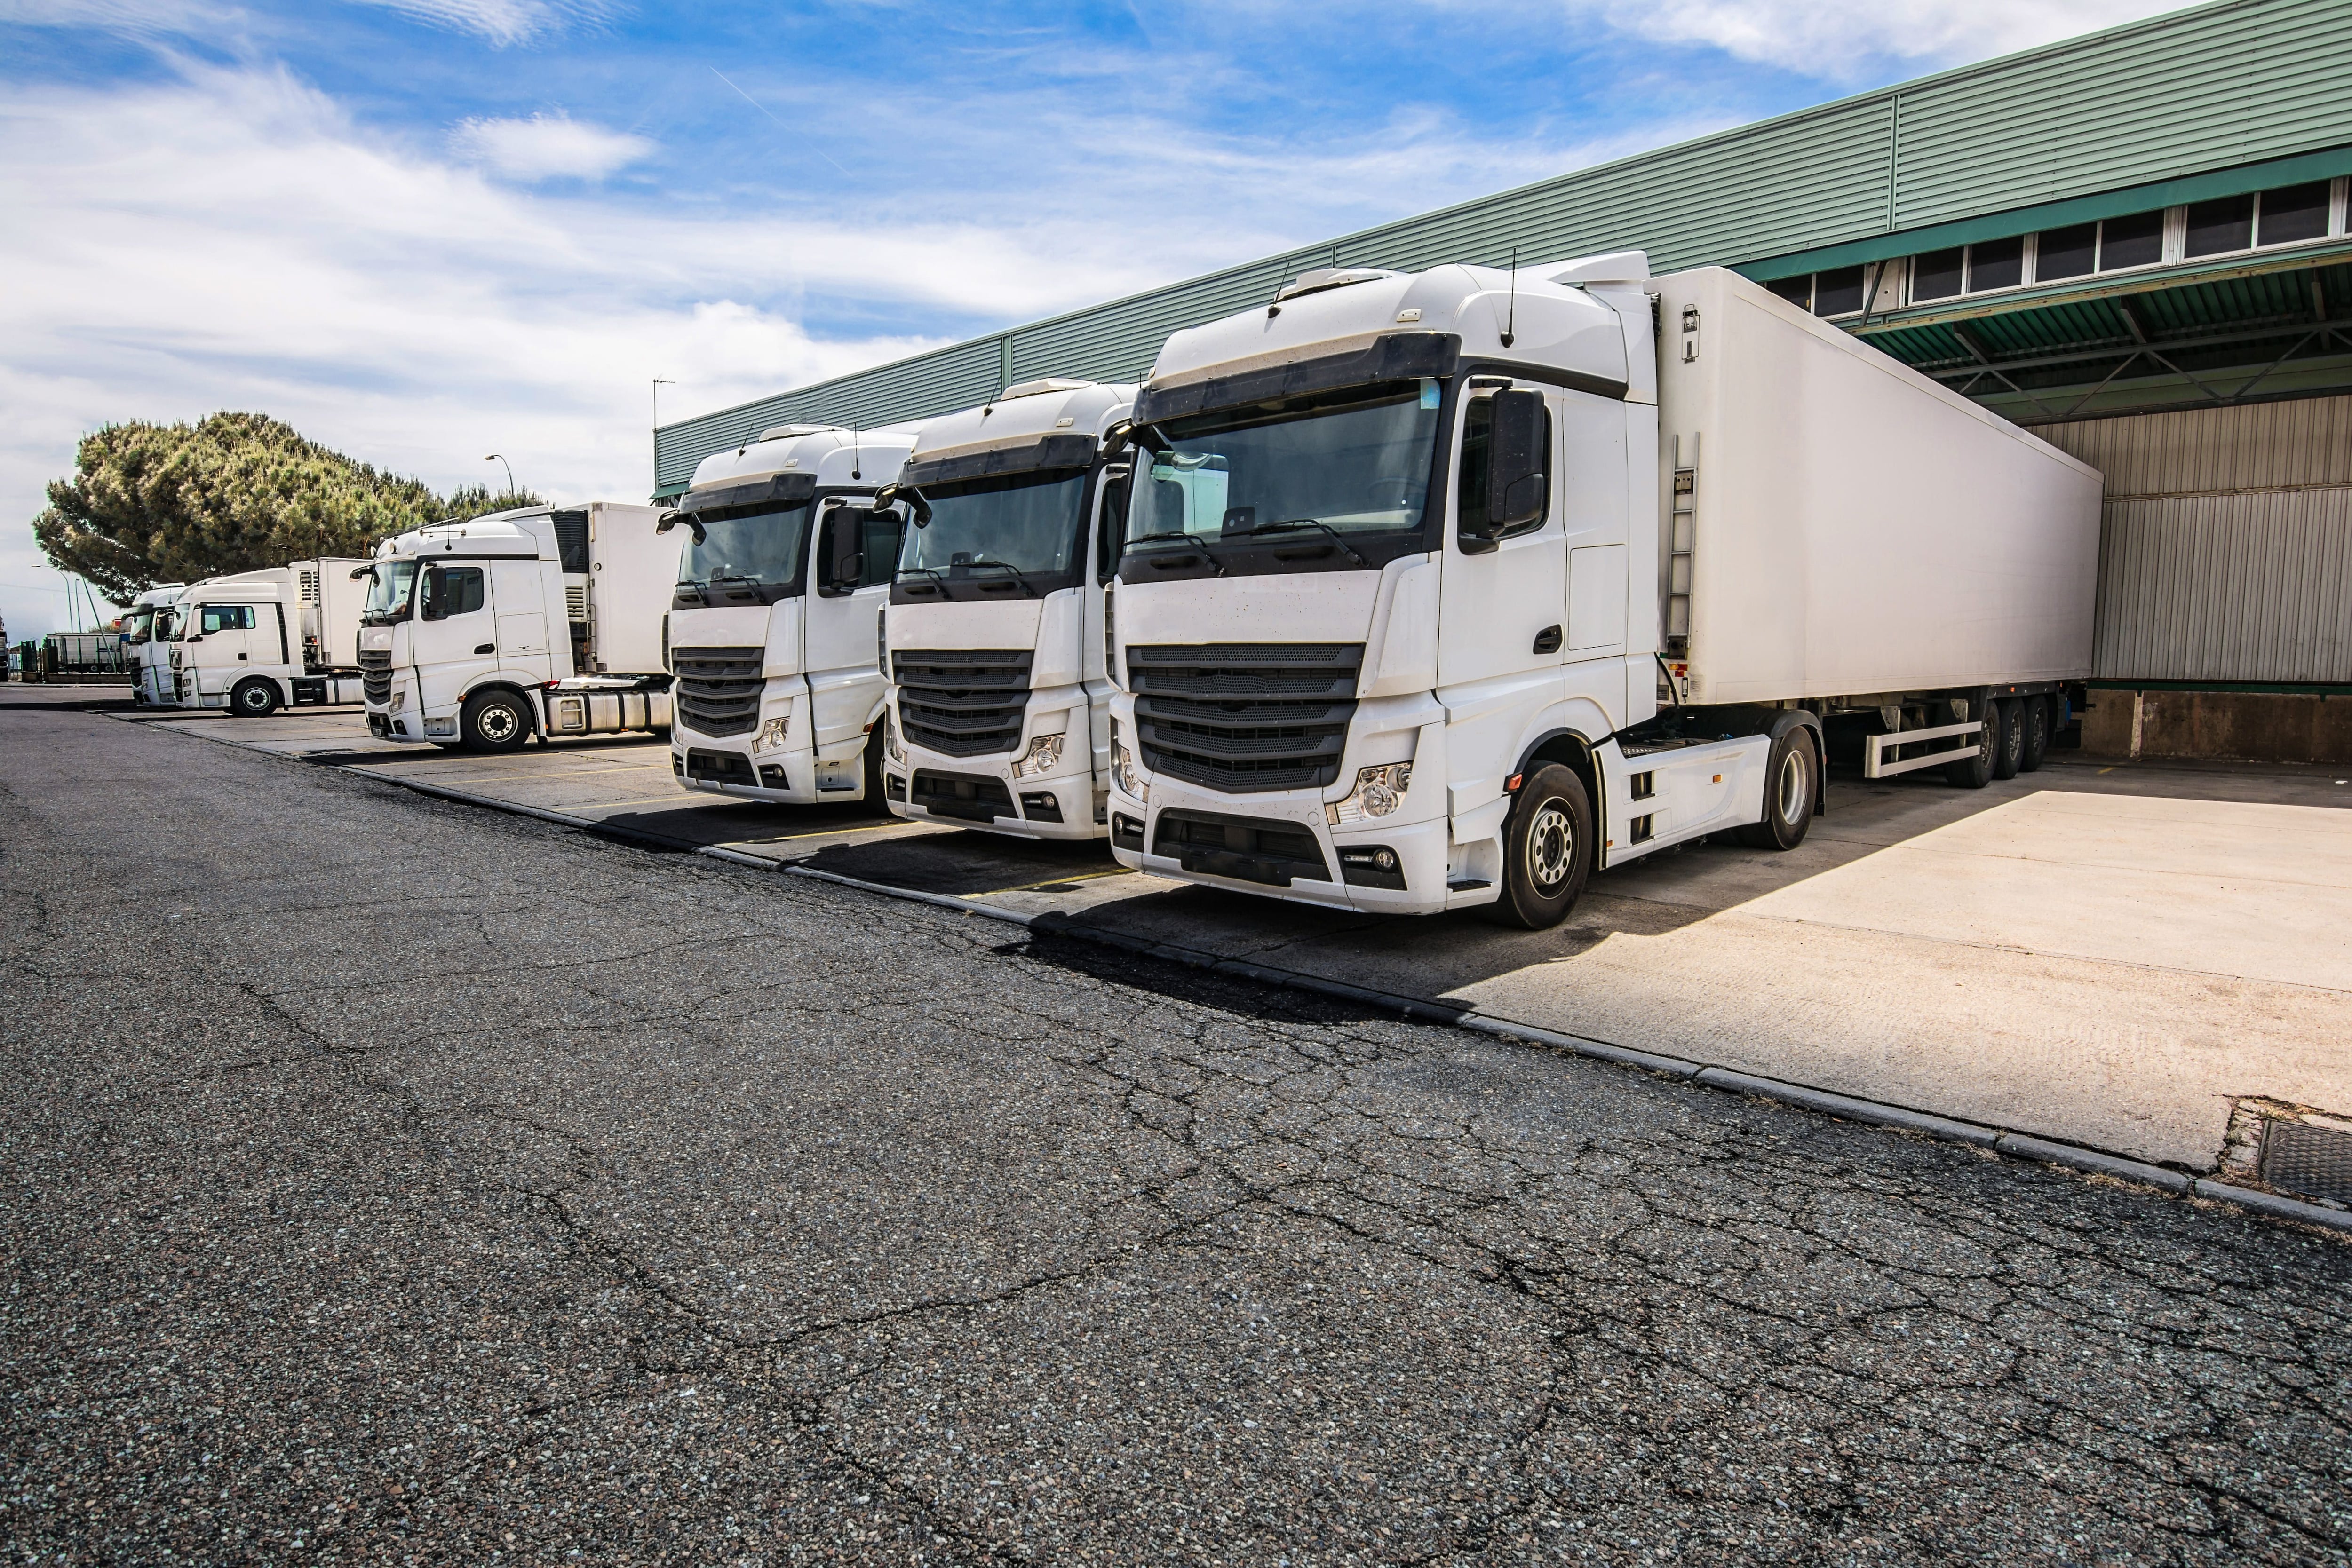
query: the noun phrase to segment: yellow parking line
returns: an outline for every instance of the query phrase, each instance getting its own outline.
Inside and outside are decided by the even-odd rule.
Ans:
[[[1124,875],[1138,874],[1121,866],[1110,871],[1052,877],[1027,884],[1001,888],[983,893],[965,895],[971,897],[986,897],[1015,892],[1027,891],[1070,883],[1096,880]]]
[[[660,796],[615,800],[563,803],[548,809],[571,810],[606,808],[666,801],[680,804],[699,803],[696,795],[683,790],[677,790]],[[531,804],[531,802],[516,802],[521,804]]]
[[[903,820],[846,827],[821,829],[801,832],[734,841],[741,843],[773,843],[787,842],[803,839],[830,837],[894,829],[925,828],[931,825]]]

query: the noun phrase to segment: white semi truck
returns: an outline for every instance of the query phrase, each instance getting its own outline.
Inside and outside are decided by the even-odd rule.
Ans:
[[[520,747],[534,733],[544,738],[663,728],[669,721],[668,679],[661,655],[674,549],[659,530],[659,507],[600,502],[574,507],[530,507],[415,529],[383,541],[374,559],[349,576],[366,584],[359,646],[369,730],[379,737],[495,752]]]
[[[157,586],[139,595],[122,618],[121,635],[132,684],[135,706],[176,706],[177,697],[168,654],[173,622],[173,606],[187,585],[178,582]]]
[[[1793,848],[1819,807],[1824,761],[1851,757],[1869,777],[1936,768],[1964,786],[2035,764],[2089,663],[2102,480],[2095,471],[1727,270],[1651,277],[1640,251],[1525,268],[1326,269],[1302,276],[1267,306],[1171,336],[1136,401],[1129,528],[1112,599],[1111,842],[1122,863],[1171,877],[1363,911],[1428,912],[1475,906],[1523,927],[1561,920],[1593,871],[1727,829],[1755,846]]]
[[[773,428],[745,445],[704,458],[665,524],[678,540],[669,632],[677,713],[672,737],[674,774],[688,788],[781,803],[873,801],[879,798],[886,685],[877,652],[878,623],[898,552],[904,509],[875,506],[875,492],[898,476],[917,433],[911,426],[863,432],[825,425],[794,424]]]
[[[891,685],[883,791],[891,812],[1035,839],[1087,840],[1108,833],[1108,685],[1103,631],[1104,587],[1118,561],[1128,467],[1105,462],[1103,438],[1129,413],[1136,388],[1055,378],[1016,385],[988,404],[927,423],[884,501],[901,503],[912,513],[885,612],[884,648]]]
[[[356,703],[362,694],[356,655],[361,594],[349,578],[363,562],[350,559],[320,558],[201,581],[182,591],[174,601],[168,655],[174,706],[194,708],[222,708],[237,716],[265,716],[282,707]]]

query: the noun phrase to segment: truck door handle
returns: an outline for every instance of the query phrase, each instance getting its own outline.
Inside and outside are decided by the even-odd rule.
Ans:
[[[483,643],[476,646],[473,651],[477,655],[493,653],[496,650],[494,643]]]
[[[240,661],[247,659],[249,655],[246,653],[240,653],[237,656]]]
[[[1562,627],[1555,623],[1537,633],[1533,643],[1532,652],[1537,654],[1547,654],[1559,652],[1562,644]]]

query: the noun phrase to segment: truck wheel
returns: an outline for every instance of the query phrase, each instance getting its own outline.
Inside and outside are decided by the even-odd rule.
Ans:
[[[232,714],[240,716],[266,716],[276,711],[280,705],[279,695],[273,682],[257,675],[242,681],[233,689],[229,706]]]
[[[886,718],[877,721],[868,737],[863,754],[864,803],[870,812],[887,817],[890,815],[884,792],[884,759]]]
[[[1795,849],[1804,840],[1816,807],[1821,785],[1818,757],[1805,726],[1796,725],[1774,742],[1767,761],[1763,821],[1736,828],[1737,841],[1752,848],[1784,851]]]
[[[1576,774],[1564,765],[1544,765],[1524,782],[1503,830],[1503,881],[1498,899],[1480,911],[1498,924],[1528,929],[1545,929],[1559,924],[1572,906],[1586,882],[1593,858],[1592,812],[1587,790]]]
[[[1948,764],[1943,770],[1947,781],[1955,787],[1975,789],[1984,789],[1992,779],[1995,759],[2000,745],[2000,704],[1980,700],[1972,705],[1976,716],[1981,722],[1977,747],[1959,760]]]
[[[460,726],[462,744],[469,750],[498,753],[519,749],[530,735],[531,722],[520,701],[509,693],[493,691],[478,694],[467,700],[462,709]]]
[[[1990,706],[1998,714],[2001,729],[1999,744],[1994,754],[1993,779],[2013,779],[2021,768],[2024,729],[2020,698],[2009,697],[1996,700]]]
[[[2052,738],[2054,727],[2053,704],[2048,693],[2025,697],[2022,707],[2022,739],[2019,771],[2029,773],[2035,771],[2042,766]]]

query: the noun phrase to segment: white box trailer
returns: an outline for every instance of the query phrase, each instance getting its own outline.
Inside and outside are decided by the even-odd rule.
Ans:
[[[1664,646],[1684,702],[1706,705],[1836,698],[1868,693],[2084,680],[2090,673],[2101,483],[2097,473],[2003,419],[1728,271],[1708,268],[1656,278],[1665,351],[1659,356],[1658,405]]]
[[[1480,907],[1514,925],[1548,925],[1563,917],[1591,872],[1727,829],[1759,847],[1793,848],[1820,808],[1823,766],[1850,756],[1869,777],[1936,768],[1964,787],[2038,766],[2073,683],[2088,677],[2101,482],[2096,472],[1734,274],[1714,268],[1653,279],[1639,251],[1521,268],[1317,269],[1255,309],[1172,335],[1135,401],[1130,514],[1110,606],[1112,851],[1138,870],[1370,912]]]

